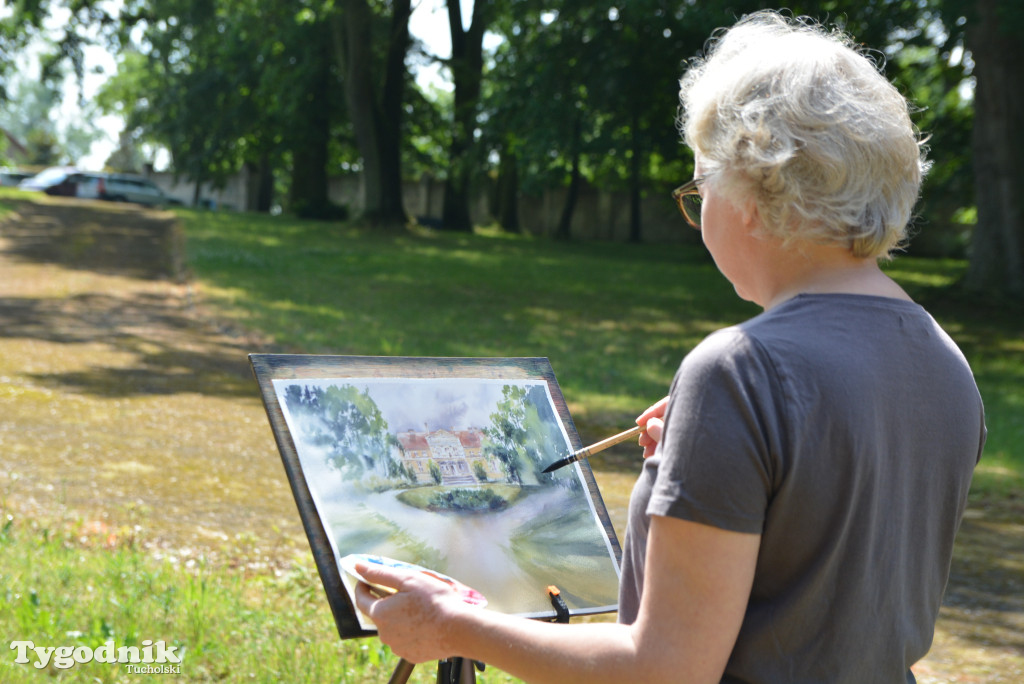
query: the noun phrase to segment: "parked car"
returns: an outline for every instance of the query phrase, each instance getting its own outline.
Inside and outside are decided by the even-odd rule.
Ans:
[[[182,204],[181,201],[168,195],[151,180],[141,176],[130,174],[100,174],[100,184],[96,189],[100,199],[104,199],[112,201],[122,201],[150,205]]]
[[[18,186],[20,182],[32,176],[32,173],[16,169],[4,168],[6,169],[0,169],[0,186],[4,186],[9,187]]]
[[[76,196],[76,188],[72,177],[79,171],[72,167],[51,167],[35,175],[23,180],[18,184],[19,188],[27,190],[42,191],[52,195],[63,196]]]
[[[181,201],[168,195],[149,179],[133,174],[104,173],[83,171],[72,167],[52,167],[19,184],[19,188],[42,191],[51,195],[136,203],[147,205],[162,205],[181,204]]]

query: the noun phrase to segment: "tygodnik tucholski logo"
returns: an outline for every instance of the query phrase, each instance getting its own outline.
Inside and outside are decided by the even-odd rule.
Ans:
[[[44,669],[51,664],[58,669],[66,669],[93,661],[123,665],[130,674],[181,674],[181,664],[184,654],[177,654],[178,646],[168,647],[164,641],[143,640],[140,646],[117,646],[111,639],[95,649],[85,646],[38,646],[28,640],[10,642],[10,649],[16,650],[15,664],[32,664],[36,669]]]

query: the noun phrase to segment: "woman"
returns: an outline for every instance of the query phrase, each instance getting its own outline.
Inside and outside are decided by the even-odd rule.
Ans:
[[[877,264],[902,242],[926,166],[906,102],[848,38],[767,11],[743,19],[722,35],[681,80],[682,131],[697,160],[694,179],[675,193],[688,221],[698,228],[717,265],[742,298],[759,303],[766,312],[738,326],[713,333],[684,359],[667,398],[639,416],[647,459],[633,493],[625,538],[618,624],[543,624],[464,607],[447,587],[423,577],[363,568],[369,580],[398,590],[383,599],[362,584],[357,605],[377,623],[381,638],[402,656],[415,662],[458,656],[480,660],[532,682],[913,682],[910,668],[929,648],[970,479],[986,437],[981,400],[966,361],[947,335]]]

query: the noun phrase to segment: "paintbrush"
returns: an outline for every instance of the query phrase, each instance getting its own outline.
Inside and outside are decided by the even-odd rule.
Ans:
[[[637,426],[628,430],[573,452],[567,456],[553,463],[545,468],[543,472],[548,473],[581,460],[610,447],[637,436],[641,433],[644,428]]]

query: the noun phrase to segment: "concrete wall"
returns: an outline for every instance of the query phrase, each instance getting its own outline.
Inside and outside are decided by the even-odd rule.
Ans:
[[[574,238],[625,242],[629,240],[630,203],[628,193],[605,191],[586,186],[579,192],[569,233]],[[685,223],[670,195],[670,189],[660,193],[648,193],[641,201],[641,239],[645,242],[667,243],[699,240],[699,235]],[[524,195],[520,197],[518,208],[520,227],[528,233],[541,236],[555,236],[567,194],[567,188],[554,188],[538,195]],[[402,193],[407,213],[412,216],[439,220],[442,214],[443,196],[443,180],[421,179],[420,181],[407,183]],[[485,225],[495,222],[488,199],[490,188],[482,188],[471,205],[471,215],[475,223]],[[351,199],[348,206],[358,208],[359,197],[357,188],[354,193],[337,196]]]
[[[211,209],[242,210],[247,209],[248,190],[247,186],[249,182],[248,174],[244,169],[229,180],[224,189],[217,189],[208,183],[202,185],[198,204]],[[149,172],[148,177],[167,194],[181,201],[187,206],[193,206],[195,197],[195,183],[188,181],[183,177],[175,181],[173,174],[166,172]]]
[[[570,230],[572,238],[626,242],[629,238],[629,194],[624,192],[601,191],[585,185],[579,193]],[[667,191],[647,194],[641,201],[642,237],[643,242],[666,243],[698,240],[698,234],[683,221]],[[555,188],[538,195],[522,196],[519,201],[519,221],[524,231],[539,236],[554,236],[567,194],[567,188]],[[425,177],[417,181],[408,181],[402,190],[406,211],[411,217],[424,219],[427,224],[441,219],[443,204],[443,181]],[[200,204],[213,209],[247,210],[250,180],[244,170],[231,179],[225,188],[218,190],[206,183],[201,189]],[[357,213],[361,208],[361,175],[334,176],[329,182],[328,195],[332,202],[347,206]],[[166,192],[190,207],[193,203],[195,184],[183,180],[176,182],[170,173],[153,173],[149,176]],[[492,224],[495,220],[490,211],[489,187],[483,187],[476,195],[470,208],[473,221],[480,225]]]

